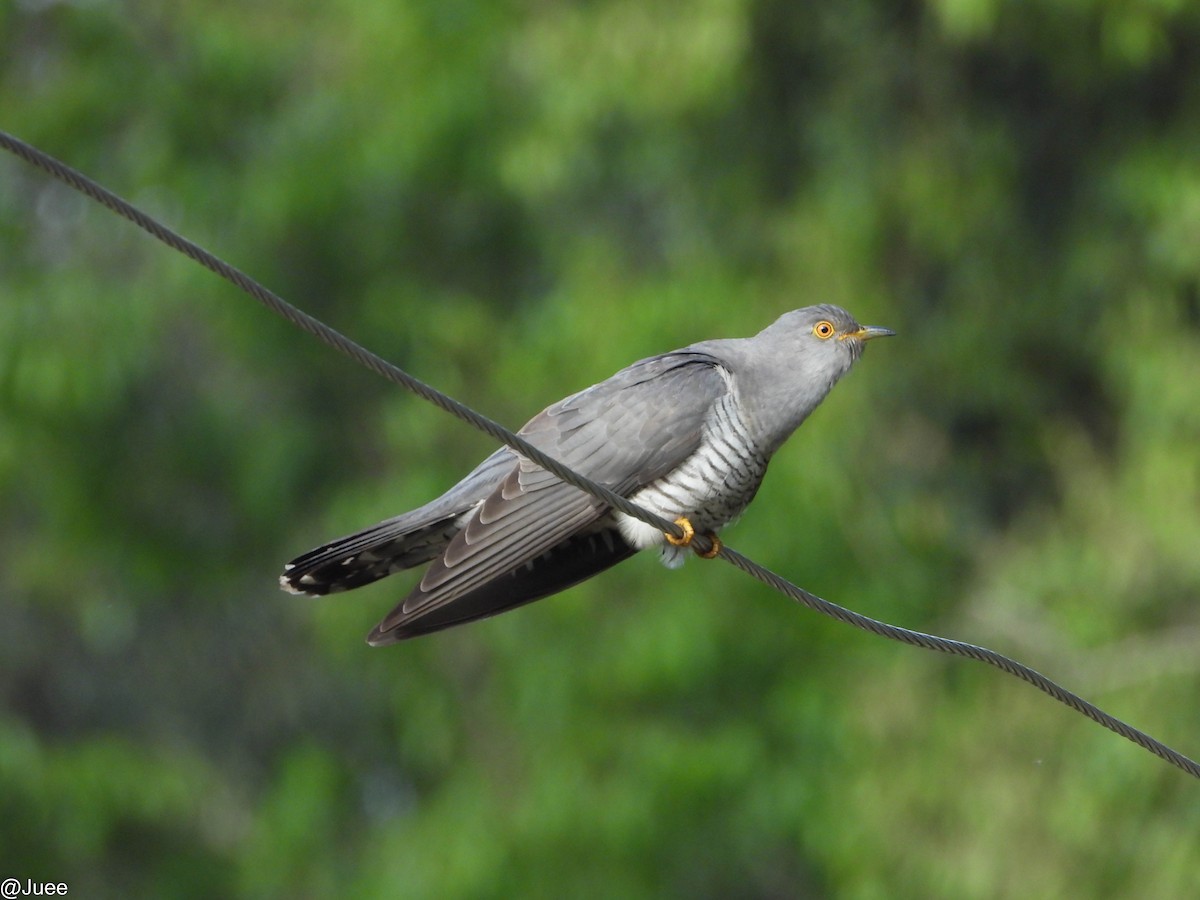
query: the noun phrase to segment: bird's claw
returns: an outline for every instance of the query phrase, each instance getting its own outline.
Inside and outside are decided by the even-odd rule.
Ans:
[[[689,546],[694,537],[695,533],[694,528],[687,517],[682,516],[675,519],[675,524],[679,526],[683,532],[682,537],[677,537],[669,532],[665,532],[665,537],[668,543],[674,546]]]
[[[693,525],[686,516],[679,516],[674,523],[679,526],[683,532],[682,537],[677,537],[669,532],[664,533],[667,542],[674,546],[687,547],[691,545],[696,533]],[[712,546],[706,551],[701,551],[693,546],[693,551],[702,558],[707,559],[715,558],[719,554],[721,547],[721,542],[715,533],[709,532],[703,535],[708,538]]]

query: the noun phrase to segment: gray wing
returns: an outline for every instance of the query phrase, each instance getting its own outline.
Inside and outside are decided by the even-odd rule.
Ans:
[[[427,615],[441,627],[498,612],[564,588],[633,553],[613,531],[590,543],[582,538],[597,531],[609,507],[522,458],[449,543],[405,601],[376,627],[369,640],[378,645],[434,629],[418,627]],[[704,423],[715,402],[729,389],[718,359],[700,351],[684,350],[640,361],[602,382],[549,407],[521,429],[520,435],[576,471],[624,496],[672,471],[698,448]],[[514,571],[524,566],[533,575],[540,565],[563,568],[560,580],[543,571],[526,580],[537,588],[534,596]],[[498,596],[486,586],[509,575],[511,589]],[[462,597],[467,610],[447,609]],[[579,562],[579,553],[592,559],[588,566]],[[576,557],[563,551],[576,547]]]

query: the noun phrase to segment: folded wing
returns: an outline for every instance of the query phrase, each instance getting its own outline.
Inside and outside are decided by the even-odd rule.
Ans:
[[[634,552],[620,537],[608,515],[609,507],[521,457],[449,542],[407,598],[369,636],[372,644],[385,644],[503,611],[561,590],[624,559]],[[625,496],[669,473],[698,449],[706,417],[729,386],[716,358],[701,352],[684,350],[640,361],[601,383],[557,403],[535,417],[519,433],[529,441],[579,473]]]

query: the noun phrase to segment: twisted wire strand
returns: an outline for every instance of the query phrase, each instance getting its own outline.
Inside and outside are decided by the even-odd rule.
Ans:
[[[639,507],[611,490],[587,480],[500,424],[436,389],[368,350],[321,321],[300,310],[241,271],[162,224],[152,217],[69,166],[1,130],[0,144],[27,162],[57,178],[150,234],[165,244],[235,285],[282,318],[387,380],[408,390],[510,447],[564,481],[592,495],[618,510],[681,538],[685,535],[680,526]],[[712,546],[697,539],[692,542],[703,550]]]
[[[74,188],[244,291],[277,315],[385,379],[404,388],[503,443],[572,486],[587,493],[615,509],[678,538],[683,536],[682,528],[577,473],[500,424],[443,393],[368,350],[317,319],[301,311],[236,268],[166,226],[76,170],[6,132],[0,130],[0,147]],[[855,612],[810,593],[721,543],[716,555],[752,577],[814,611],[864,631],[908,645],[984,663],[1024,681],[1063,704],[1200,780],[1200,764],[1080,697],[1035,670],[988,648],[895,626]],[[715,544],[705,535],[696,533],[691,544],[700,554],[711,550]]]
[[[728,547],[722,547],[719,555],[739,569],[811,610],[872,634],[912,646],[981,662],[1022,680],[1075,711],[1141,747],[1196,778],[1200,778],[1200,764],[1068,690],[1034,669],[988,648],[900,627],[860,614],[806,591]]]

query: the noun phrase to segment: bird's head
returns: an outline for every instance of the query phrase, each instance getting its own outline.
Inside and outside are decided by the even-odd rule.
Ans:
[[[816,305],[785,313],[762,334],[786,341],[793,356],[793,362],[800,361],[810,377],[826,374],[835,381],[860,357],[867,342],[875,338],[895,335],[892,330],[883,327],[860,325],[845,309],[832,305]]]
[[[874,326],[862,326],[846,311],[834,305],[817,305],[787,312],[748,342],[744,381],[747,385],[748,404],[757,407],[753,415],[759,423],[763,446],[776,445],[787,437],[816,407],[862,354],[866,343],[874,338],[894,335],[890,329]]]
[[[736,386],[739,412],[755,443],[764,452],[771,454],[824,399],[832,388],[862,354],[866,343],[874,338],[894,335],[890,329],[874,326],[862,326],[846,311],[834,305],[818,305],[790,311],[753,337],[700,343],[694,347],[710,350],[724,363]]]

